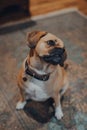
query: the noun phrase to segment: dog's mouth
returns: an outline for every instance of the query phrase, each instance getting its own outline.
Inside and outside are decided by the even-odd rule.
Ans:
[[[65,59],[64,56],[65,49],[63,48],[55,48],[49,52],[49,55],[45,55],[42,57],[44,61],[53,65],[58,65],[59,63],[62,67]]]

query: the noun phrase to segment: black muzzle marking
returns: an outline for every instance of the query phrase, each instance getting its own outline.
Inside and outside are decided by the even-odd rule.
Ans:
[[[49,55],[46,55],[42,57],[44,61],[47,61],[45,62],[55,65],[61,64],[59,65],[63,66],[63,62],[64,58],[63,58],[65,50],[65,48],[55,48],[49,52]]]

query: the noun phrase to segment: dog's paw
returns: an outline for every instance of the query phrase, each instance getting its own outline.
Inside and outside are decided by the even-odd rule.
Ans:
[[[17,111],[18,110],[23,109],[26,104],[26,101],[23,102],[19,101],[16,106]]]
[[[61,108],[59,107],[58,106],[55,113],[55,117],[59,120],[61,120],[62,116],[63,118],[63,113]]]

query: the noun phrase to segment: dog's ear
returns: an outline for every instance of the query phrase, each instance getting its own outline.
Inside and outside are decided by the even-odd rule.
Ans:
[[[64,67],[64,63],[67,58],[67,53],[64,47],[64,52],[62,56],[62,58],[60,64],[59,62],[60,66]]]
[[[27,38],[27,45],[32,49],[34,49],[35,48],[37,44],[40,39],[41,38],[47,34],[47,32],[43,31],[34,31],[30,33],[28,33]]]

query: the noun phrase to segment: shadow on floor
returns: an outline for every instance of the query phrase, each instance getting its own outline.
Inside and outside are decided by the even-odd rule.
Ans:
[[[15,32],[16,31],[25,29],[36,25],[36,22],[31,20],[23,23],[19,23],[15,25],[5,26],[7,27],[1,27],[0,30],[0,35],[2,35],[8,33]]]
[[[47,122],[53,117],[54,113],[54,109],[53,102],[54,102],[52,98],[48,99],[47,101],[43,102],[28,101],[24,109],[24,110],[27,115],[27,116],[31,117],[30,116],[35,120],[41,123],[46,123]]]

